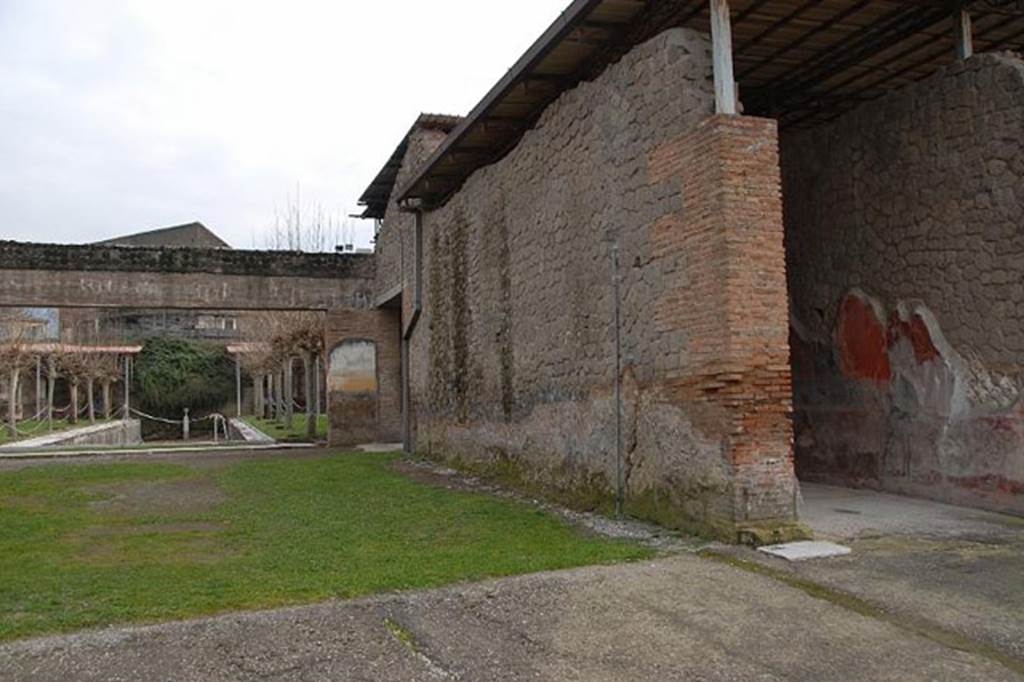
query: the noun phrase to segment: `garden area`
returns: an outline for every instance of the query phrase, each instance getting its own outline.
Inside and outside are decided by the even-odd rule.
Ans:
[[[279,420],[254,417],[246,417],[245,421],[252,426],[278,441],[289,442],[298,442],[307,441],[307,414],[293,414],[290,426],[286,423]],[[328,415],[319,415],[316,417],[315,440],[326,440],[328,433]]]
[[[0,640],[118,623],[162,621],[235,610],[265,608],[575,566],[646,558],[651,552],[637,544],[586,535],[551,514],[518,501],[439,487],[414,480],[393,469],[398,455],[334,453],[330,454],[107,463],[56,464],[0,470],[0,627]]]

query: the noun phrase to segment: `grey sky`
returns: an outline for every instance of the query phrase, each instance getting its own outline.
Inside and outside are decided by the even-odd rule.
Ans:
[[[199,219],[237,247],[260,246],[276,212],[299,185],[304,203],[317,203],[336,215],[355,211],[358,197],[420,111],[466,114],[567,4],[567,0],[518,0],[512,4],[481,0],[342,0],[271,2],[245,0],[0,0],[0,238],[37,241],[82,242]],[[366,243],[372,228],[360,224],[357,241]]]

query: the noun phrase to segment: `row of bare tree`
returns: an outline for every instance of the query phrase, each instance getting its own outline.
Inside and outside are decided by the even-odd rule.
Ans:
[[[13,310],[0,314],[0,376],[7,390],[6,428],[12,438],[17,437],[18,408],[22,384],[31,368],[38,366],[46,382],[46,401],[43,415],[52,431],[55,409],[54,401],[55,386],[59,377],[67,380],[71,401],[67,418],[69,422],[77,422],[80,411],[80,399],[83,386],[86,394],[88,420],[94,424],[96,420],[96,386],[101,387],[104,416],[109,420],[112,415],[111,388],[121,377],[120,357],[116,354],[99,351],[102,344],[95,340],[90,343],[77,344],[41,342],[33,338],[34,321],[21,311]]]
[[[306,429],[308,438],[314,439],[316,435],[316,397],[314,393],[316,381],[317,361],[324,352],[324,319],[322,314],[311,312],[269,312],[246,318],[246,335],[251,341],[245,353],[240,354],[240,361],[253,381],[255,409],[257,416],[274,418],[290,427],[294,418],[293,388],[294,384],[294,366],[297,359],[301,362],[304,374]]]

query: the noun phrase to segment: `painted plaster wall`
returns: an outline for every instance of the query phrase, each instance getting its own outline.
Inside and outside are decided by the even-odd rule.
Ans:
[[[840,483],[851,483],[1024,513],[1024,406],[1021,399],[1024,352],[1024,62],[1005,55],[979,55],[843,117],[830,126],[781,137],[787,254],[792,311],[797,467],[802,476]]]

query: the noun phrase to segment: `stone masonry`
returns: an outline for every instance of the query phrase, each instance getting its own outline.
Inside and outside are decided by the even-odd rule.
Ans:
[[[793,533],[797,496],[791,456],[790,400],[782,226],[775,127],[773,121],[714,117],[709,39],[690,30],[672,29],[639,46],[598,78],[563,94],[504,159],[475,173],[447,204],[424,214],[424,310],[410,343],[412,400],[416,444],[419,451],[508,477],[586,506],[604,503],[614,495],[616,480],[613,246],[618,246],[621,282],[622,404],[626,504],[632,513],[731,539],[746,531],[781,536]],[[394,214],[383,221],[377,297],[395,286],[395,251],[404,238],[408,255],[411,218]],[[444,136],[422,135],[420,158]],[[414,170],[420,157],[409,155],[404,173]],[[403,280],[408,288],[412,275],[408,257]]]
[[[126,247],[103,245],[62,245],[9,242],[0,242],[0,306],[166,308],[216,310],[328,309],[340,307],[368,308],[375,270],[374,256],[269,252],[217,249]]]
[[[1024,62],[1010,54],[989,54],[951,66],[921,82],[853,112],[826,127],[782,136],[789,285],[792,305],[797,467],[802,476],[836,483],[861,485],[1024,513],[1024,413],[1022,363],[1024,349]]]

